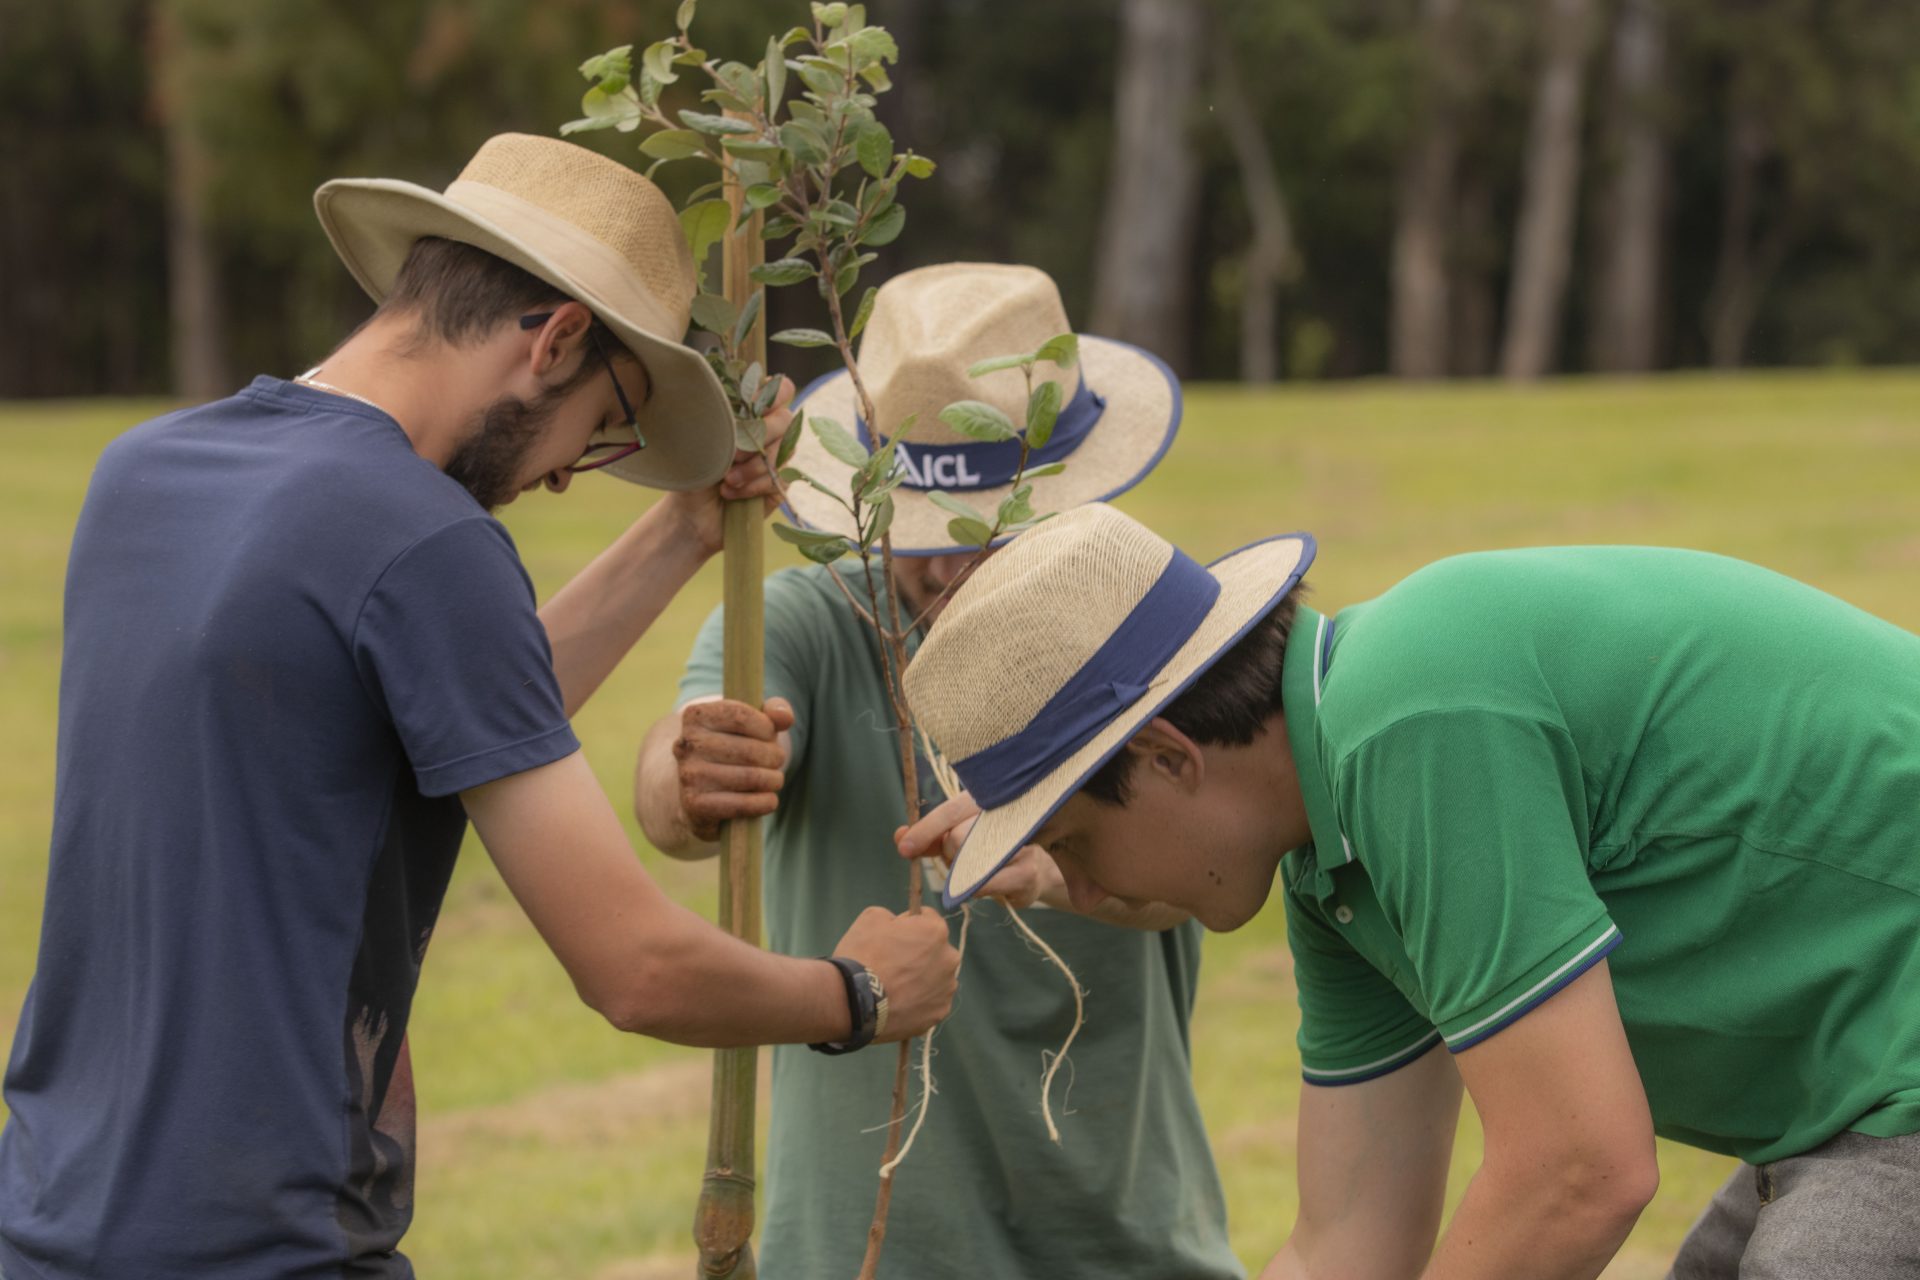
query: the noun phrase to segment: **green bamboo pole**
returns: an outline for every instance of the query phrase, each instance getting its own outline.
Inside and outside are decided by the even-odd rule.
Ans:
[[[755,1280],[757,1272],[750,1242],[754,1224],[757,1047],[718,1049],[714,1059],[708,1159],[694,1223],[699,1280]],[[760,499],[729,502],[724,513],[723,590],[723,692],[725,697],[759,708],[764,698],[764,511]],[[758,946],[761,938],[761,825],[756,819],[730,821],[721,832],[719,919],[724,929]],[[765,258],[758,212],[723,242],[724,295],[738,307],[744,307],[755,286],[748,273]],[[765,315],[743,344],[743,355],[766,366]],[[743,195],[729,168],[725,192],[738,221]]]

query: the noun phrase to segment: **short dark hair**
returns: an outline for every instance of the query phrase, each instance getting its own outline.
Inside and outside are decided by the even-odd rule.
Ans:
[[[1282,671],[1287,642],[1294,623],[1298,601],[1308,590],[1304,581],[1290,589],[1280,603],[1259,620],[1159,714],[1200,745],[1246,745],[1254,741],[1274,714],[1281,710]],[[1129,802],[1133,757],[1124,747],[1082,784],[1081,791],[1102,804],[1121,806]]]
[[[417,338],[423,342],[437,340],[456,346],[482,339],[503,323],[516,323],[522,315],[553,307],[568,299],[565,292],[527,271],[478,247],[441,237],[426,236],[413,243],[388,295],[375,314],[411,313],[417,317]],[[593,322],[592,334],[611,358],[634,358],[621,341],[596,317]]]

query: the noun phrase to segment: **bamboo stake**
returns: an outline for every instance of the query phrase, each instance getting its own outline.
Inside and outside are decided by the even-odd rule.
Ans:
[[[750,1242],[754,1225],[756,1100],[758,1049],[745,1047],[715,1051],[708,1160],[694,1223],[699,1280],[755,1280],[757,1270]],[[764,699],[764,510],[760,499],[728,502],[724,514],[723,591],[723,693],[726,698],[759,707]],[[721,834],[719,919],[724,929],[758,946],[761,938],[761,824],[755,818],[730,821]],[[744,307],[756,287],[748,273],[764,259],[760,214],[754,214],[723,242],[724,295],[737,307]],[[764,314],[743,343],[743,355],[766,366],[766,328]],[[726,177],[726,197],[738,222],[744,195],[729,166]]]

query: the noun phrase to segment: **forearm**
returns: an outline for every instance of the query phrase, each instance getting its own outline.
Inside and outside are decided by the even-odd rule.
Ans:
[[[690,1046],[717,1048],[766,1043],[805,1043],[846,1039],[852,1029],[843,980],[833,967],[818,960],[790,958],[761,950],[716,930],[689,909],[671,903],[645,939],[637,939],[630,965],[586,998],[619,1029]]]
[[[655,723],[644,739],[637,757],[633,789],[634,813],[648,841],[661,852],[678,859],[699,860],[717,855],[720,845],[695,838],[681,802],[677,761],[673,753],[673,743],[680,731],[680,714],[676,710]]]
[[[573,716],[709,556],[705,547],[676,521],[669,503],[658,502],[547,602],[539,614],[546,627],[567,715]]]
[[[1501,1172],[1485,1166],[1472,1179],[1424,1274],[1425,1280],[1589,1280],[1600,1275],[1629,1233],[1644,1201],[1622,1195],[1603,1181],[1584,1180],[1576,1171],[1549,1169]]]

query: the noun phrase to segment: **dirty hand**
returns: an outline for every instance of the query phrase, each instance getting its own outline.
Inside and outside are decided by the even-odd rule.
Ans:
[[[911,827],[896,829],[896,845],[903,857],[938,857],[950,864],[969,834],[980,813],[978,805],[964,792],[936,806]],[[1037,844],[1022,847],[973,895],[997,898],[1014,909],[1024,909],[1063,888],[1063,880],[1053,859]]]
[[[761,711],[741,702],[719,699],[689,703],[681,709],[681,729],[671,748],[678,767],[679,801],[692,836],[708,844],[718,839],[722,825],[732,819],[761,817],[776,811],[788,750],[778,735],[794,725],[794,712],[785,698],[769,698]]]
[[[885,1029],[875,1040],[883,1042],[903,1040],[922,1034],[948,1016],[957,987],[960,953],[951,945],[945,918],[930,909],[896,916],[877,905],[864,910],[835,947],[834,954],[858,961],[877,977],[885,991],[889,1009]]]

